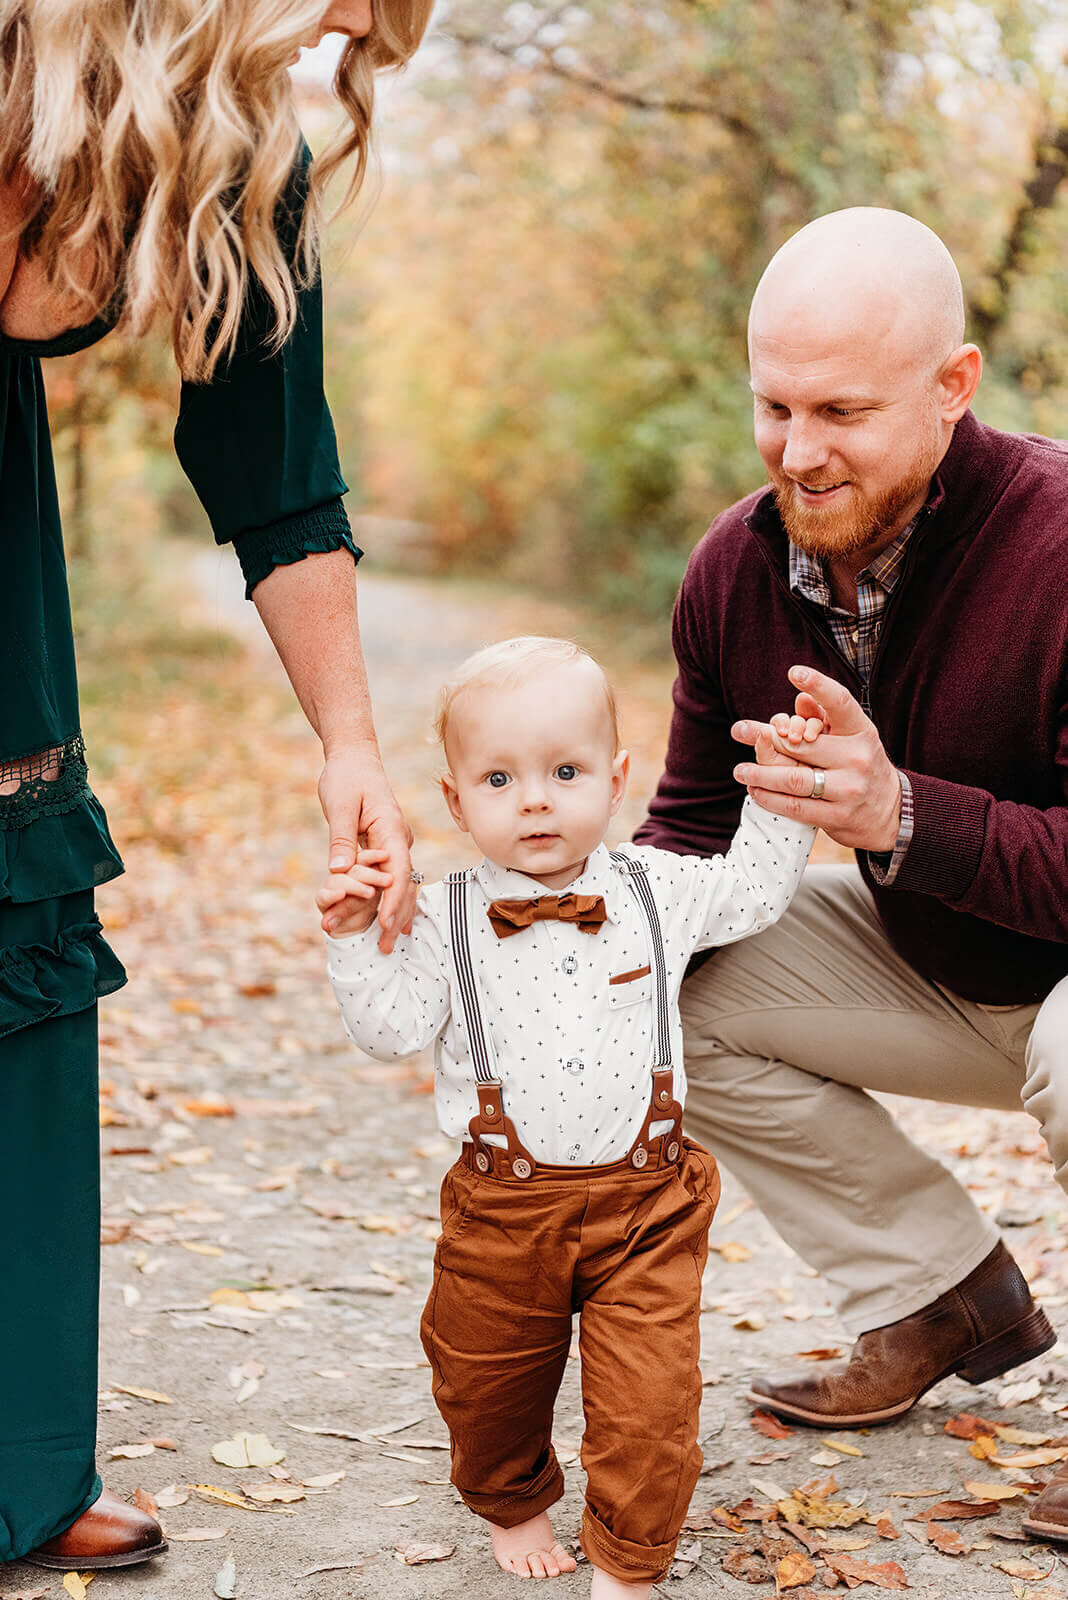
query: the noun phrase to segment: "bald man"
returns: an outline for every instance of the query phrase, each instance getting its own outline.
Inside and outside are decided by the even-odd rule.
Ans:
[[[724,851],[737,823],[744,785],[766,809],[815,824],[856,852],[856,865],[814,866],[782,922],[756,939],[719,951],[685,981],[683,1001],[692,1130],[741,1178],[778,1230],[831,1284],[857,1343],[841,1368],[757,1379],[750,1398],[788,1420],[828,1428],[890,1422],[947,1374],[983,1382],[1050,1348],[1056,1336],[990,1221],[942,1166],[909,1141],[868,1089],[1030,1112],[1040,1121],[1060,1181],[1068,1182],[1068,450],[1049,442],[983,427],[969,408],[981,376],[981,353],[965,340],[961,280],[942,242],[914,219],[892,211],[853,208],[806,226],[772,260],[754,297],[749,330],[755,437],[771,485],[721,514],[694,552],[677,601],[675,709],[664,773],[639,839],[684,853]],[[759,769],[738,753],[771,718],[793,765]],[[1038,1530],[1068,1538],[1068,1485],[1048,1489],[1032,1512]]]

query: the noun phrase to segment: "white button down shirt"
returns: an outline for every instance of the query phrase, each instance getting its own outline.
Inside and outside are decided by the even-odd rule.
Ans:
[[[490,901],[543,895],[550,891],[528,876],[482,860],[467,890],[472,961],[502,1089],[503,1109],[534,1159],[553,1164],[603,1164],[626,1155],[649,1108],[656,1019],[648,925],[629,885],[602,844],[564,893],[603,895],[608,919],[597,934],[584,933],[572,922],[542,921],[501,940],[485,914]],[[441,882],[421,889],[412,935],[400,937],[390,955],[378,951],[378,927],[339,940],[328,937],[328,969],[347,1032],[360,1048],[377,1059],[396,1060],[436,1043],[435,1096],[440,1130],[450,1138],[465,1137],[479,1106],[450,941],[447,886]],[[675,1095],[681,1104],[685,1091],[678,995],[688,962],[694,951],[743,939],[774,923],[791,903],[816,832],[771,815],[748,799],[729,853],[705,859],[627,844],[622,850],[645,864],[665,943]]]

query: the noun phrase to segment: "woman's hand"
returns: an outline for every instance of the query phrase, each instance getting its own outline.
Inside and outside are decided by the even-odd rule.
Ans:
[[[346,873],[355,865],[358,847],[375,852],[382,874],[389,877],[390,885],[383,892],[378,914],[382,932],[378,947],[385,953],[392,951],[398,933],[410,932],[416,897],[416,886],[411,880],[410,847],[413,835],[404,819],[385,774],[377,747],[372,741],[335,748],[329,752],[317,788],[329,832],[329,872]]]

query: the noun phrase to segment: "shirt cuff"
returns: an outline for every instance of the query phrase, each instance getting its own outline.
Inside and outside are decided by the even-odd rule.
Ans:
[[[901,805],[898,837],[891,853],[868,853],[868,860],[875,882],[882,887],[888,887],[893,884],[904,862],[914,831],[915,815],[912,785],[907,775],[900,769],[898,773],[901,790]]]
[[[249,530],[236,536],[233,541],[246,583],[245,597],[250,599],[257,584],[279,565],[291,565],[311,554],[326,553],[342,548],[347,549],[357,563],[363,552],[354,543],[344,506],[339,498],[279,520],[266,526]]]

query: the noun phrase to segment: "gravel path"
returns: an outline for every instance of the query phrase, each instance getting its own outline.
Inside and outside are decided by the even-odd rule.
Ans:
[[[427,1058],[390,1070],[363,1059],[344,1041],[329,997],[310,897],[323,841],[312,795],[315,748],[279,684],[252,608],[241,600],[236,568],[205,555],[195,569],[206,619],[249,640],[248,661],[219,667],[255,677],[263,704],[220,829],[218,794],[186,798],[169,822],[184,844],[168,843],[159,815],[138,834],[120,784],[104,795],[126,848],[130,875],[101,895],[105,920],[136,981],[104,1006],[104,1263],[100,1451],[109,1484],[162,1496],[172,1551],[153,1567],[98,1576],[91,1594],[151,1600],[207,1598],[232,1551],[240,1600],[507,1596],[516,1585],[490,1565],[488,1539],[448,1485],[444,1429],[433,1408],[416,1325],[430,1278],[438,1182],[449,1153],[434,1129]],[[716,1225],[705,1295],[702,1434],[707,1464],[692,1505],[696,1514],[834,1473],[844,1497],[891,1515],[900,1537],[883,1540],[866,1523],[853,1531],[873,1540],[859,1560],[900,1563],[917,1596],[1012,1596],[1014,1581],[993,1562],[1023,1559],[1044,1572],[1056,1559],[1041,1548],[990,1539],[988,1521],[962,1526],[967,1538],[990,1547],[956,1558],[919,1544],[900,1525],[933,1497],[961,1496],[964,1479],[1000,1476],[942,1430],[952,1413],[970,1409],[1053,1435],[1065,1426],[1052,1412],[1068,1400],[1068,1372],[1047,1359],[1033,1403],[998,1410],[999,1384],[979,1392],[952,1380],[891,1431],[835,1436],[843,1452],[806,1433],[773,1442],[752,1430],[743,1393],[752,1370],[843,1342],[821,1282],[777,1238],[729,1177]],[[429,874],[467,858],[434,793],[435,759],[423,735],[436,680],[462,653],[505,632],[576,627],[566,610],[484,590],[366,574],[361,585],[363,623],[383,745]],[[1064,1204],[1027,1119],[902,1102],[907,1125],[964,1175],[985,1207],[1020,1222],[1009,1240],[1055,1308],[1066,1300],[1059,1241]],[[576,619],[616,670],[637,772],[622,837],[637,820],[656,775],[666,724],[670,669],[626,665],[624,641]],[[774,1586],[724,1577],[719,1562],[739,1541],[716,1526],[682,1541],[694,1561],[661,1589],[685,1597],[773,1594]],[[579,1371],[569,1363],[555,1427],[569,1482],[556,1527],[573,1537],[581,1504]],[[212,1460],[212,1448],[240,1433],[264,1435],[285,1462],[238,1469]],[[195,712],[173,732],[211,766],[214,746],[238,737]],[[15,1565],[0,1573],[0,1594],[41,1589],[63,1599],[59,1577]],[[447,1560],[406,1566],[395,1550],[417,1544],[455,1547]],[[589,1586],[583,1568],[552,1592],[577,1597]],[[995,1521],[1010,1534],[1022,1515],[1015,1499]],[[269,785],[256,768],[256,739],[271,758]],[[1055,1572],[1041,1594],[1068,1587]]]

